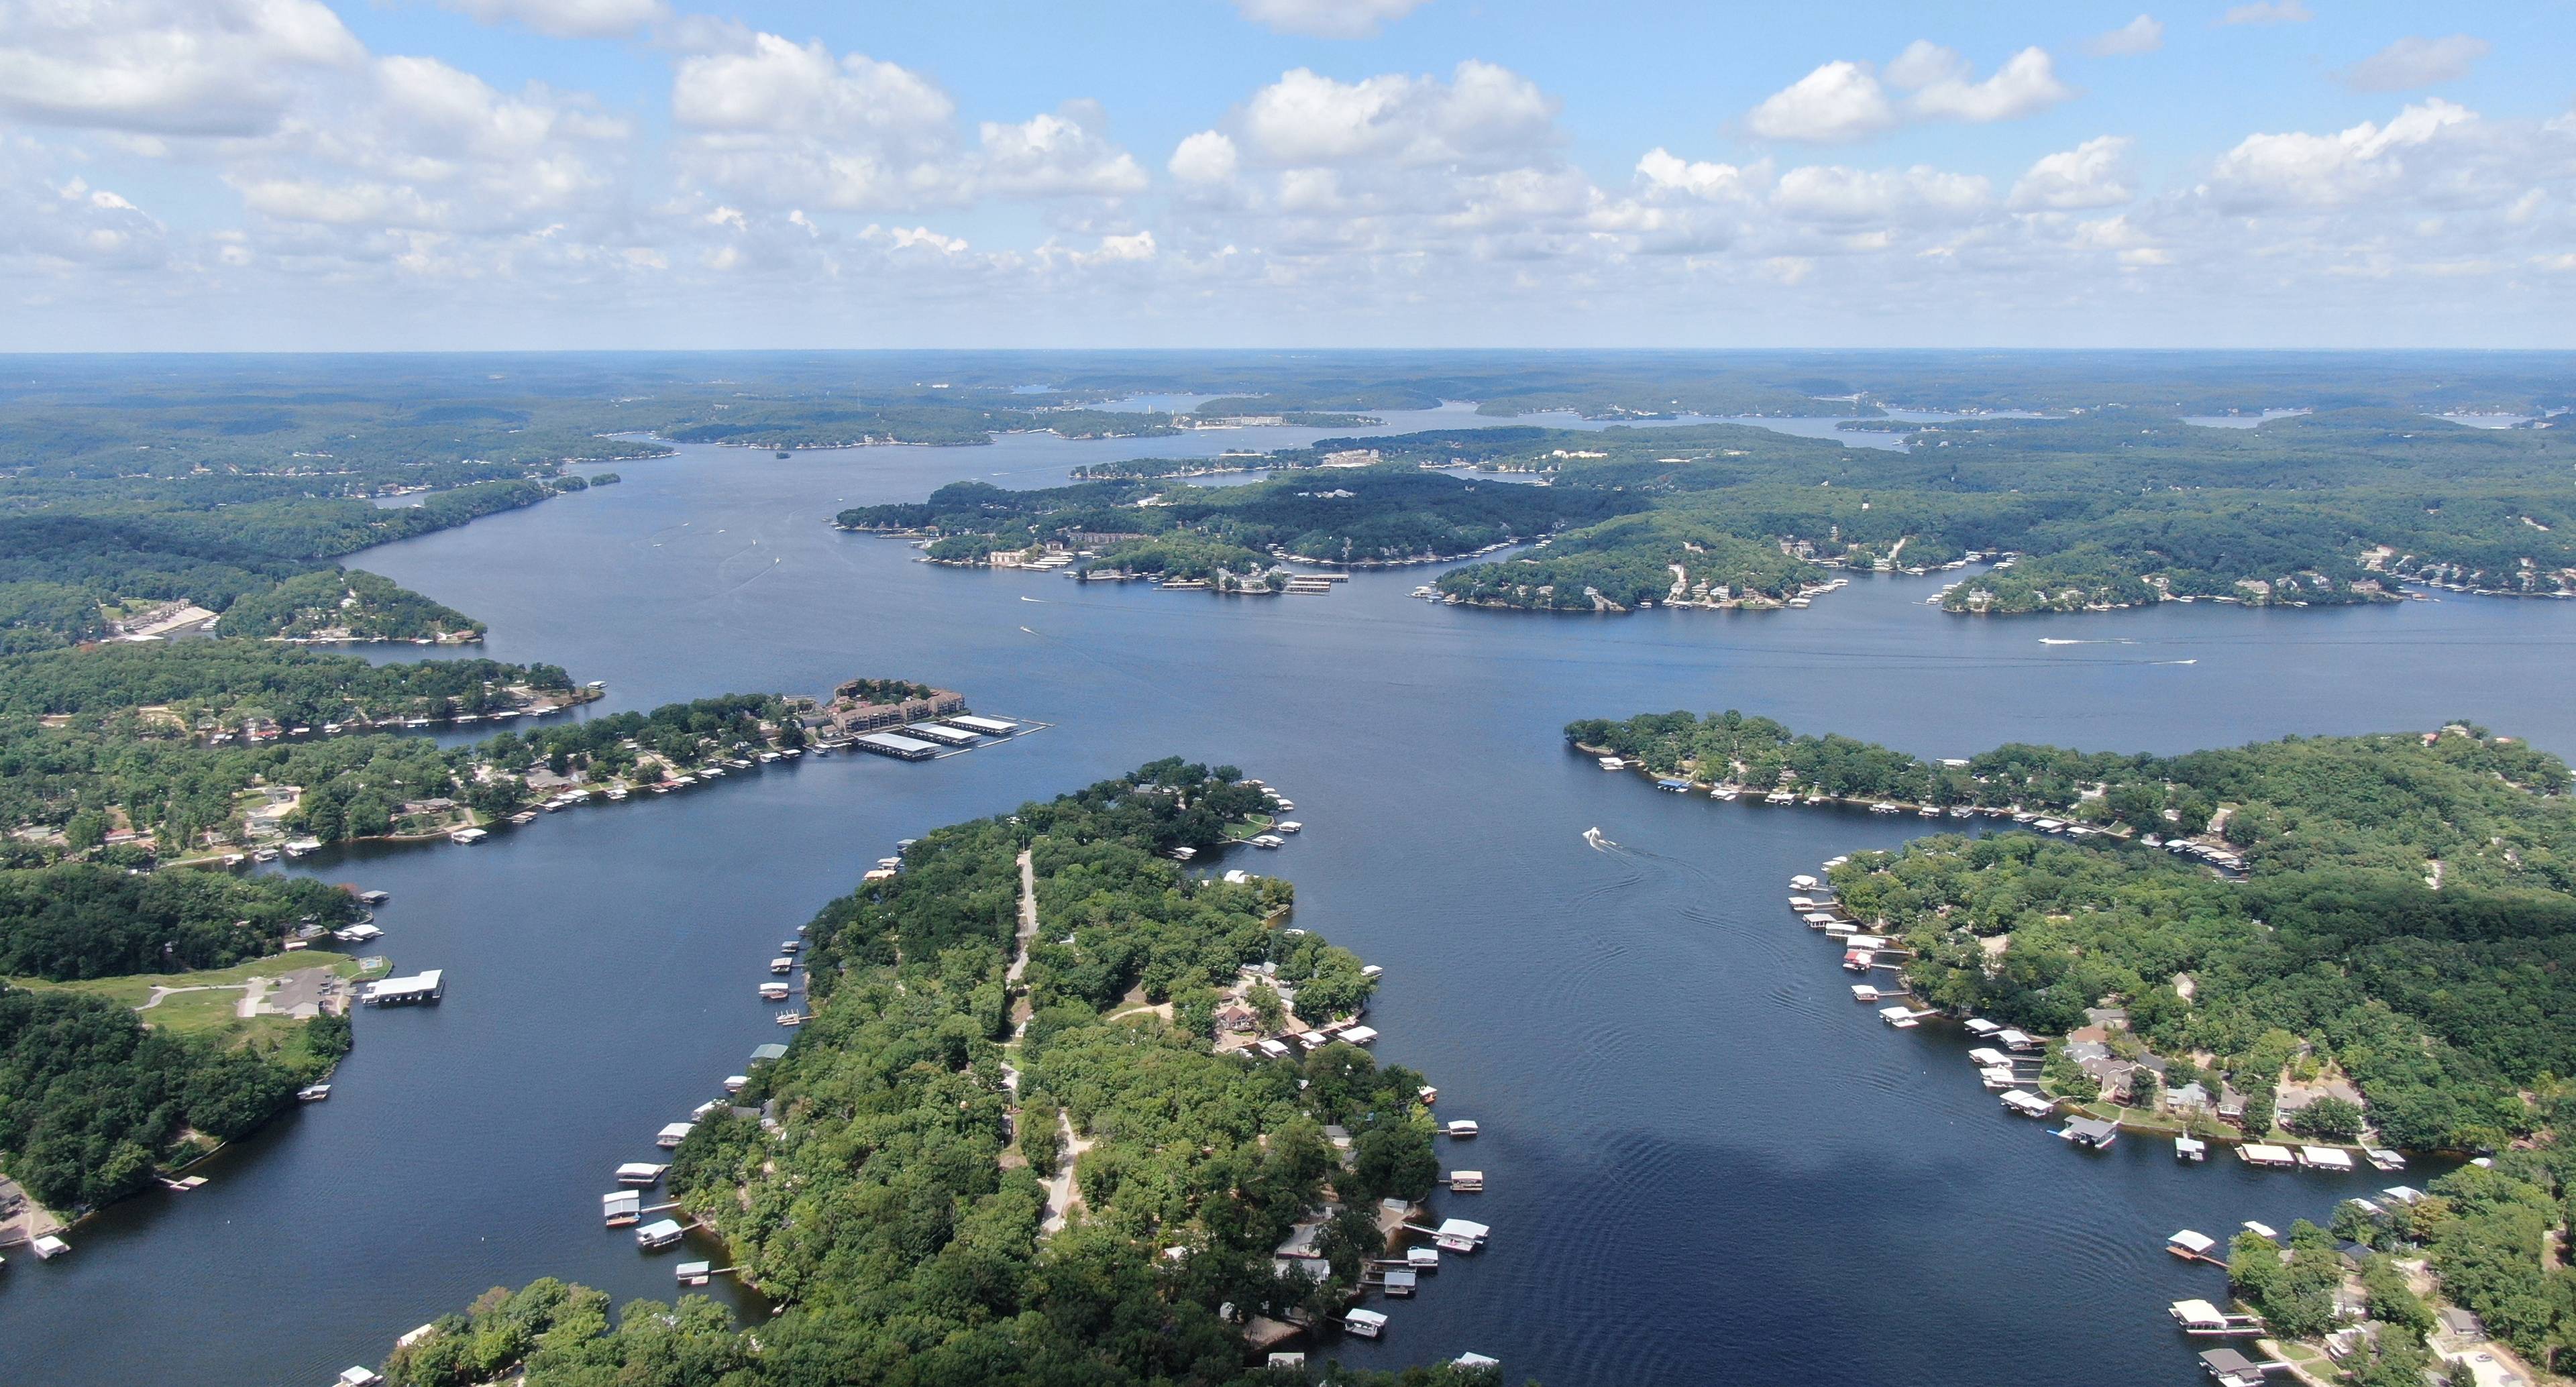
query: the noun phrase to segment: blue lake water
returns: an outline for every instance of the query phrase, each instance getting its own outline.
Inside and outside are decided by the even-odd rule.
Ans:
[[[2576,708],[2565,697],[2576,604],[2476,600],[2285,612],[2179,607],[2079,618],[1971,621],[1923,605],[1941,580],[1865,577],[1803,612],[1558,617],[1459,610],[1406,598],[1426,570],[1363,572],[1325,598],[1239,599],[922,565],[905,544],[829,529],[840,506],[915,498],[952,479],[1050,486],[1076,463],[1233,447],[1264,431],[1085,445],[1033,434],[974,449],[882,448],[796,454],[690,447],[669,461],[615,463],[625,482],[367,553],[357,562],[489,621],[492,658],[553,661],[609,684],[608,711],[740,688],[816,692],[855,674],[902,675],[965,690],[980,712],[1056,723],[1037,735],[924,765],[848,756],[743,774],[687,793],[553,815],[475,846],[351,850],[295,869],[393,892],[381,947],[402,967],[447,969],[444,1006],[365,1015],[333,1093],[224,1157],[200,1192],[137,1198],[74,1232],[74,1255],[0,1278],[0,1330],[15,1381],[318,1385],[488,1287],[557,1274],[628,1296],[669,1296],[671,1263],[598,1226],[595,1197],[776,1030],[754,994],[774,945],[904,836],[1069,789],[1168,753],[1239,764],[1294,796],[1306,833],[1238,863],[1296,881],[1299,920],[1385,966],[1379,1054],[1421,1069],[1486,1135],[1441,1155],[1486,1172],[1491,1192],[1444,1203],[1496,1229],[1489,1251],[1450,1262],[1377,1344],[1340,1345],[1345,1360],[1395,1366],[1478,1350],[1554,1387],[1713,1383],[2191,1384],[2198,1371],[2163,1306],[2223,1281],[2160,1250],[2166,1233],[2309,1216],[2393,1179],[2177,1167],[2166,1145],[2133,1138],[2091,1157],[1998,1110],[1946,1029],[1893,1033],[1851,1000],[1834,952],[1785,912],[1786,879],[1835,853],[1896,843],[1925,824],[1673,797],[1566,751],[1559,729],[1577,716],[1729,706],[1947,756],[2018,738],[2161,752],[2282,735],[2428,726],[2464,716],[2576,753]]]

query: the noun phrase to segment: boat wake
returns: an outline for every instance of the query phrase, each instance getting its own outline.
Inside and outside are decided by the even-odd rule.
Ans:
[[[2196,658],[2187,659],[2152,662],[2159,665],[2192,666],[2197,664]]]
[[[1046,604],[1043,599],[1038,599],[1023,595],[1018,600],[1027,603],[1031,603]]]
[[[1581,836],[1587,845],[1598,851],[1616,851],[1620,849],[1620,845],[1606,837],[1600,828],[1596,826],[1586,829]]]
[[[2133,645],[2138,642],[2130,639],[2088,639],[2066,638],[2039,638],[2039,643],[2045,646],[2067,646],[2101,644]]]

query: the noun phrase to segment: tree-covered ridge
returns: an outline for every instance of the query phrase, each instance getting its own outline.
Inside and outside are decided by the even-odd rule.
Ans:
[[[87,864],[62,864],[39,870],[0,870],[0,1170],[22,1183],[41,1205],[67,1211],[104,1204],[145,1187],[165,1163],[194,1149],[181,1141],[190,1130],[222,1142],[245,1135],[292,1102],[296,1088],[322,1076],[351,1044],[344,1017],[231,1028],[240,1034],[172,1034],[151,1028],[135,1011],[77,989],[10,987],[7,978],[62,983],[225,967],[278,954],[285,939],[308,928],[331,928],[360,918],[360,907],[348,892],[310,880],[180,872],[139,874]]]
[[[2356,867],[2426,876],[2438,867],[2442,883],[2576,893],[2576,807],[2569,769],[2559,758],[2471,724],[2455,723],[2436,733],[2299,738],[2169,756],[2088,752],[2014,742],[1959,761],[1936,762],[1838,735],[1804,736],[1773,720],[1732,711],[1703,715],[1678,712],[1570,723],[1565,732],[1571,741],[1635,757],[1649,770],[1766,789],[1779,785],[1845,799],[2022,809],[2127,832],[2220,839],[2262,870]]]
[[[246,594],[223,613],[216,629],[225,636],[327,642],[396,640],[441,641],[480,639],[486,629],[480,622],[377,575],[358,570],[333,568],[304,574],[257,593]]]
[[[120,824],[150,839],[150,853],[169,858],[240,849],[302,835],[324,842],[453,828],[463,813],[486,818],[512,813],[569,785],[582,790],[656,783],[714,759],[803,741],[782,699],[773,695],[730,695],[496,736],[471,746],[444,750],[426,737],[371,733],[254,745],[213,745],[145,735],[139,721],[77,718],[59,726],[29,716],[0,716],[0,823],[8,826],[7,861],[22,866],[96,849]],[[555,778],[544,791],[531,784],[540,771]],[[111,843],[103,851],[111,856],[141,851]]]
[[[1394,464],[1303,472],[1243,487],[1157,489],[1132,480],[1093,481],[1042,490],[1012,491],[972,481],[942,487],[924,502],[852,508],[835,517],[844,529],[935,534],[950,546],[933,557],[962,558],[1052,544],[1098,549],[1130,539],[1190,537],[1280,556],[1354,565],[1457,556],[1641,507],[1643,503],[1604,493],[1463,480]]]
[[[988,445],[999,432],[1049,431],[1071,439],[1169,436],[1180,431],[1170,414],[1063,407],[1030,408],[1026,397],[928,390],[896,396],[712,400],[656,426],[656,435],[676,442],[733,444],[761,448],[835,448],[894,443],[957,446]]]
[[[343,495],[297,492],[295,482],[257,479],[246,498],[233,487],[157,479],[82,485],[23,475],[0,480],[0,653],[55,647],[107,634],[101,607],[136,600],[189,602],[221,614],[238,600],[364,548],[463,524],[484,515],[529,505],[586,484],[574,476],[485,481],[432,495],[416,507],[382,508]]]
[[[308,923],[334,928],[359,918],[362,911],[348,892],[306,878],[236,877],[220,873],[179,871],[138,874],[88,864],[64,863],[41,869],[0,871],[0,977],[37,978],[60,982],[144,973],[219,968],[275,953],[290,934]]]
[[[15,715],[104,719],[143,709],[167,709],[173,730],[239,726],[248,718],[312,727],[427,717],[432,719],[525,706],[525,695],[569,695],[574,687],[566,670],[551,664],[518,665],[478,658],[375,664],[362,658],[259,641],[202,639],[170,642],[114,643],[0,659],[0,717]]]
[[[347,1018],[327,1015],[299,1025],[283,1041],[227,1049],[150,1029],[128,1008],[76,992],[0,987],[0,1169],[21,1183],[41,1205],[70,1212],[105,1204],[147,1187],[164,1162],[193,1148],[181,1140],[190,1131],[224,1142],[246,1135],[292,1103],[298,1087],[323,1075],[350,1046]]]
[[[1454,570],[1440,577],[1437,588],[1456,600],[1483,606],[1569,611],[1623,611],[1657,603],[1674,606],[1775,605],[1825,578],[1820,568],[1773,543],[1749,540],[1671,512],[1625,516],[1558,536],[1522,554]]]
[[[2576,805],[2563,761],[2465,723],[2435,733],[2296,739],[2168,757],[2088,753],[2019,744],[1940,764],[1848,738],[1800,736],[1776,721],[1732,712],[1570,723],[1569,740],[1631,756],[1657,773],[1852,799],[2041,812],[2108,831],[2080,845],[2030,836],[1925,838],[1893,853],[1858,854],[1830,874],[1845,909],[1913,950],[1907,980],[1930,1004],[2054,1034],[2083,1026],[2087,1008],[2124,1005],[2133,1034],[2155,1054],[2222,1079],[2250,1097],[2248,1130],[2270,1127],[2274,1085],[2300,1063],[2331,1066],[2359,1086],[2372,1124],[2391,1142],[2420,1147],[2499,1146],[2541,1121],[2520,1092],[2546,1075],[2576,1073],[2576,861]],[[2229,881],[2149,845],[2199,844],[2236,853],[2248,877]]]
[[[1231,884],[1187,877],[1166,856],[1175,847],[1213,848],[1266,801],[1231,772],[1171,761],[1000,817],[940,828],[905,851],[903,872],[826,906],[807,934],[812,1013],[783,1059],[757,1069],[738,1103],[765,1107],[769,1121],[719,1115],[701,1123],[677,1152],[671,1186],[783,1313],[739,1334],[705,1301],[632,1306],[612,1324],[603,1296],[547,1282],[490,1297],[386,1364],[404,1387],[456,1387],[523,1365],[530,1387],[626,1382],[682,1387],[817,1383],[1250,1384],[1307,1379],[1255,1370],[1233,1315],[1336,1309],[1377,1237],[1370,1213],[1378,1195],[1422,1195],[1436,1174],[1417,1076],[1336,1044],[1293,1063],[1216,1050],[1209,1001],[1245,967],[1270,963],[1309,1015],[1364,1001],[1369,985],[1347,954],[1285,924],[1286,883]],[[1011,954],[1023,850],[1032,862],[1040,943],[1026,967],[1025,1032],[1014,1041]],[[1324,1280],[1273,1270],[1273,1247],[1329,1198],[1346,1210],[1323,1224]],[[1048,1180],[1066,1162],[1073,1172],[1068,1224],[1047,1234]],[[1408,1384],[1491,1383],[1491,1372],[1445,1368],[1408,1373]],[[1328,1123],[1354,1134],[1347,1158],[1325,1136]],[[1378,1386],[1392,1379],[1342,1373],[1333,1380]]]

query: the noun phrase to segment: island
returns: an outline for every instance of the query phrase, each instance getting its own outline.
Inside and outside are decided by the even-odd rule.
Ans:
[[[1322,1347],[1338,1332],[1374,1333],[1384,1315],[1354,1308],[1410,1233],[1439,1178],[1431,1100],[1421,1075],[1373,1060],[1356,1019],[1374,988],[1375,971],[1291,920],[1290,884],[1243,872],[1198,877],[1173,860],[1217,850],[1272,798],[1234,770],[1166,760],[1047,802],[930,832],[903,849],[901,866],[824,907],[802,933],[811,1018],[677,1143],[666,1185],[684,1218],[725,1245],[723,1264],[766,1299],[774,1314],[745,1328],[703,1296],[612,1311],[602,1293],[551,1280],[493,1293],[404,1337],[383,1372],[404,1387],[461,1387],[510,1372],[535,1387],[596,1381],[657,1364],[655,1381],[708,1386],[835,1379],[840,1364],[913,1381],[1248,1384],[1307,1378],[1267,1367],[1299,1335]],[[1498,1370],[1472,1360],[1405,1373],[1404,1384],[1494,1384]],[[1334,1371],[1333,1381],[1391,1387],[1394,1376]]]

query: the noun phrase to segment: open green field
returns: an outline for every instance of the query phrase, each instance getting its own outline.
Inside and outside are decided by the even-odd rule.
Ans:
[[[363,966],[359,958],[334,952],[306,950],[265,957],[222,969],[170,974],[144,974],[61,983],[37,979],[0,979],[0,983],[32,990],[50,989],[88,993],[136,1009],[148,1026],[173,1033],[217,1035],[234,1044],[251,1038],[271,1039],[291,1031],[298,1023],[281,1016],[237,1017],[237,1007],[251,978],[277,978],[312,968],[327,968],[347,979],[382,976],[391,970],[387,960],[371,959],[372,967]],[[158,988],[170,988],[156,1004],[150,1001]]]

